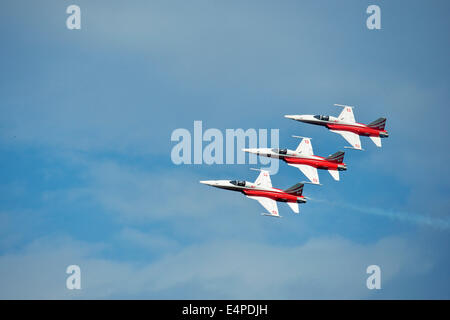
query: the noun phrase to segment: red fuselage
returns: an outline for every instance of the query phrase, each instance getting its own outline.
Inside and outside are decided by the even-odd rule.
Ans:
[[[303,158],[291,157],[284,157],[283,160],[288,163],[293,164],[301,164],[311,166],[318,169],[333,170],[346,170],[346,166],[345,163],[341,162],[340,163],[336,162],[329,161],[322,157],[316,156],[318,159]]]
[[[254,196],[270,198],[270,199],[281,202],[306,202],[304,197],[291,194],[281,191],[283,190],[272,188],[276,190],[272,191],[268,190],[263,190],[243,189],[242,191],[245,195],[250,196]]]
[[[386,130],[381,130],[369,127],[363,124],[357,123],[356,125],[346,124],[330,123],[326,123],[325,125],[328,129],[333,130],[348,131],[356,134],[362,136],[366,136],[385,137],[388,135]]]

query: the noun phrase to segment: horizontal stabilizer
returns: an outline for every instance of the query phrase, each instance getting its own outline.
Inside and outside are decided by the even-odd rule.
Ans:
[[[287,202],[287,203],[292,210],[293,212],[298,214],[299,212],[299,207],[297,202]]]
[[[335,170],[328,170],[328,171],[330,174],[334,179],[334,180],[339,181],[339,171]]]
[[[381,147],[382,146],[381,142],[381,138],[378,136],[370,136],[370,138],[374,143],[377,147]]]

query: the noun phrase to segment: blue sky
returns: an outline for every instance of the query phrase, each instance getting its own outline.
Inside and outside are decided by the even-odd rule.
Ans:
[[[364,299],[449,298],[450,228],[448,125],[449,77],[448,1],[283,1],[135,1],[128,3],[121,1],[9,1],[1,3],[0,18],[1,49],[0,59],[0,298],[107,298],[159,299],[164,298]],[[207,179],[256,179],[250,165],[174,165],[170,158],[172,131],[180,127],[192,130],[194,120],[202,120],[204,128],[255,128],[280,129],[280,145],[292,148],[299,142],[290,135],[310,136],[317,155],[327,155],[343,148],[344,139],[325,130],[282,118],[284,114],[339,114],[333,103],[354,104],[356,120],[365,124],[385,115],[390,136],[379,150],[366,138],[362,142],[366,152],[347,151],[345,161],[349,168],[337,183],[326,173],[320,172],[322,187],[305,185],[304,194],[313,198],[296,217],[283,203],[279,205],[282,220],[261,218],[259,204],[238,194],[206,187],[197,181]],[[280,171],[271,178],[275,187],[286,188],[305,178],[296,169],[280,164]],[[67,265],[79,264],[82,274],[82,291],[68,291],[65,286]],[[366,268],[373,263],[382,267],[382,290],[366,289]],[[68,30],[65,25],[67,5],[81,6],[82,30]],[[366,7],[377,3],[381,9],[381,30],[371,31],[366,28]]]

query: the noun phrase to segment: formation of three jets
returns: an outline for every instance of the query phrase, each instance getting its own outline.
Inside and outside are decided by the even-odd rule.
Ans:
[[[250,198],[258,201],[268,212],[262,215],[280,217],[277,206],[277,202],[286,202],[295,213],[299,213],[298,203],[305,203],[307,198],[302,195],[304,183],[299,183],[286,190],[277,189],[272,187],[269,171],[261,170],[260,174],[254,183],[245,181],[227,180],[218,180],[200,181],[201,183],[219,188],[241,192]],[[335,180],[339,181],[339,171],[346,170],[347,166],[343,163],[344,151],[339,151],[325,158],[314,155],[310,138],[298,137],[303,138],[296,150],[263,148],[242,149],[243,151],[263,156],[281,159],[289,165],[298,168],[314,184],[320,184],[317,169],[327,170]],[[388,138],[388,133],[385,129],[386,118],[380,118],[367,125],[355,122],[352,106],[334,104],[344,108],[338,117],[318,115],[286,115],[287,118],[306,123],[323,126],[334,132],[343,136],[350,144],[352,149],[362,150],[360,136],[367,136],[374,142],[377,147],[381,147],[381,138]]]

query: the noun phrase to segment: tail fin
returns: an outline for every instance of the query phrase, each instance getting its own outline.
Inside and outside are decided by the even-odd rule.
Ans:
[[[285,190],[284,191],[284,192],[298,196],[301,196],[303,191],[304,184],[302,183],[298,183],[293,186]]]
[[[386,119],[387,118],[380,118],[374,121],[369,124],[368,123],[368,127],[374,128],[376,129],[383,130],[385,129]]]
[[[345,152],[341,151],[339,151],[327,157],[326,160],[331,161],[331,162],[342,163],[343,161]]]

